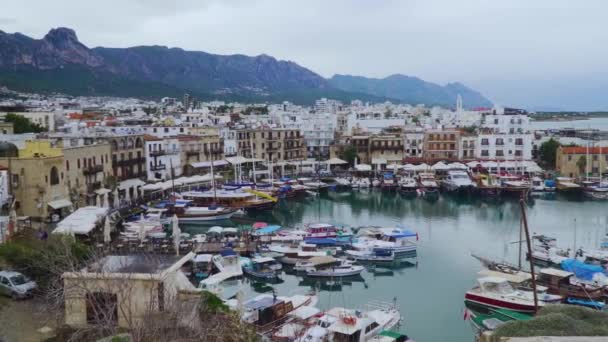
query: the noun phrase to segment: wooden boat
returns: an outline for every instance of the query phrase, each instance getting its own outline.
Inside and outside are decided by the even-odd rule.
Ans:
[[[203,206],[208,206],[214,204],[225,207],[248,210],[269,210],[273,209],[277,202],[262,195],[250,192],[251,190],[241,188],[233,190],[218,189],[206,191],[191,191],[180,193],[184,199],[192,200],[196,205]]]
[[[314,306],[318,300],[317,295],[296,295],[289,297],[284,297],[264,294],[247,301],[243,305],[245,311],[242,315],[242,320],[247,323],[252,324],[260,334],[267,333],[277,326],[285,322],[289,318],[289,314],[300,307],[309,306]]]
[[[479,174],[474,177],[478,189],[481,195],[484,197],[496,198],[496,197],[500,196],[502,187],[500,184],[498,176],[493,174]]]
[[[324,268],[336,266],[340,265],[342,262],[341,260],[331,256],[317,256],[309,259],[299,261],[295,264],[294,269],[296,271],[306,271],[312,269]]]
[[[527,193],[531,188],[531,183],[525,179],[520,176],[510,175],[502,175],[499,177],[501,188],[503,194],[516,196],[520,197],[522,193]]]
[[[191,201],[180,201],[173,206],[173,211],[181,222],[195,223],[202,222],[217,221],[229,219],[236,213],[237,209],[228,207],[212,206],[214,205],[203,207],[193,206]]]
[[[439,186],[437,182],[433,173],[421,173],[417,175],[418,191],[422,196],[427,197],[435,197],[439,195]]]
[[[539,284],[547,287],[549,293],[558,294],[565,297],[574,298],[588,299],[596,301],[604,298],[604,291],[602,287],[597,286],[580,282],[574,281],[574,274],[570,272],[560,270],[551,268],[540,269],[537,280]]]

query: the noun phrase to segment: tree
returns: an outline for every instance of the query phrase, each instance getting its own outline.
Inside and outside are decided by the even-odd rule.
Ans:
[[[43,127],[35,123],[32,123],[29,119],[17,114],[12,113],[8,113],[5,117],[5,122],[12,122],[14,126],[14,134],[29,133],[38,133],[46,131]]]
[[[346,161],[352,166],[354,162],[357,157],[357,152],[354,146],[350,145],[347,146],[347,147],[342,150],[340,155],[341,159],[345,160]]]
[[[587,160],[586,156],[580,156],[576,163],[577,166],[579,170],[579,174],[585,174],[585,170],[587,165]]]
[[[541,144],[539,151],[539,157],[542,164],[547,167],[555,168],[556,158],[557,149],[560,147],[560,143],[552,138],[551,139]]]

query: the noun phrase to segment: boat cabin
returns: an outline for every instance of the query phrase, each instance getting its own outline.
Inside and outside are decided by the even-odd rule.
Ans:
[[[244,321],[254,325],[259,329],[264,329],[286,318],[288,313],[294,310],[293,303],[290,301],[285,301],[274,296],[259,296],[244,303],[244,307],[246,311],[243,315]]]

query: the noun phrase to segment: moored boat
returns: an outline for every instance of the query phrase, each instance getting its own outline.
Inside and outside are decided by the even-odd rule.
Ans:
[[[465,293],[465,301],[473,304],[496,309],[506,309],[518,312],[527,313],[535,313],[536,309],[533,298],[528,294],[516,290],[510,285],[506,279],[498,277],[484,277],[478,279],[478,285]],[[542,301],[538,301],[538,306],[546,305]]]
[[[469,195],[476,189],[476,185],[472,181],[467,172],[459,170],[448,170],[446,176],[441,183],[444,190],[450,193],[461,194],[465,194]]]

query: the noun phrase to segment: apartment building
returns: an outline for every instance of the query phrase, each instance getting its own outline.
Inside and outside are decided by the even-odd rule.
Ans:
[[[113,174],[110,143],[106,141],[97,141],[91,138],[83,139],[63,139],[63,148],[65,172],[65,184],[69,190],[71,202],[77,207],[88,205],[98,205],[104,202],[102,197],[106,194],[98,194],[96,191],[107,186],[107,178]]]
[[[476,156],[477,159],[501,160],[530,160],[532,157],[533,134],[529,131],[529,118],[527,112],[520,110],[507,108],[503,110],[493,112],[484,116],[482,122],[478,137]]]
[[[112,151],[112,162],[113,176],[119,181],[137,178],[144,178],[147,176],[146,171],[146,159],[144,155],[144,136],[139,134],[135,135],[116,135],[107,137]]]
[[[303,136],[298,129],[274,128],[262,128],[258,129],[246,129],[237,131],[237,146],[239,155],[248,158],[257,158],[273,162],[274,163],[291,160],[297,160],[306,159],[306,147]]]
[[[199,136],[190,135],[186,136],[177,136],[180,145],[181,163],[184,167],[189,164],[198,162],[224,159],[224,150],[223,141],[219,135],[201,135]]]
[[[463,160],[470,160],[475,159],[477,155],[476,151],[477,141],[477,135],[473,133],[462,132],[460,137],[458,155],[458,159]]]
[[[149,135],[144,135],[145,147],[145,161],[147,174],[146,175],[148,180],[167,180],[172,178],[181,176],[182,172],[180,144],[178,138],[160,138]]]
[[[417,130],[405,130],[403,134],[404,140],[404,156],[412,158],[418,158],[422,157],[423,152],[424,140],[424,133],[421,128]]]
[[[332,157],[339,157],[344,149],[350,146],[354,147],[357,153],[358,163],[366,163],[387,164],[392,162],[399,163],[404,159],[404,151],[403,138],[401,134],[382,134],[380,135],[363,135],[343,136],[339,143],[333,146],[333,150]]]
[[[424,139],[423,158],[430,160],[447,160],[458,159],[459,153],[459,148],[461,132],[458,130],[429,130],[424,133]]]

